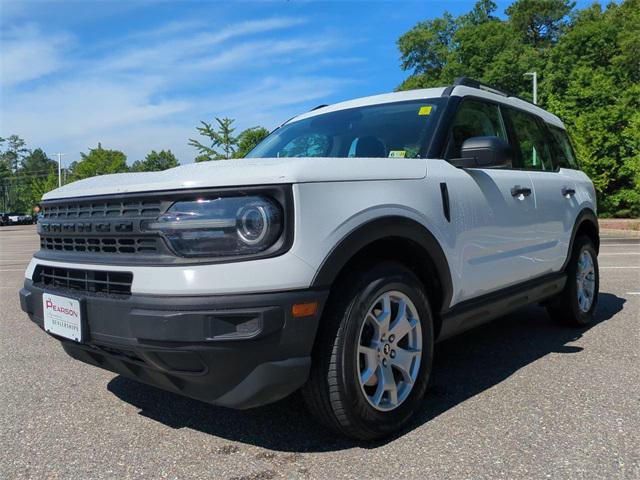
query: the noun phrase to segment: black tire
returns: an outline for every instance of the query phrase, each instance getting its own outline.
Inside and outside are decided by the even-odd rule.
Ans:
[[[577,327],[581,327],[589,325],[593,320],[593,315],[597,305],[599,286],[599,273],[597,257],[597,252],[591,239],[586,236],[581,236],[576,238],[569,263],[567,267],[567,282],[564,290],[554,301],[547,305],[547,311],[550,317],[555,321]],[[577,280],[579,260],[583,252],[587,252],[591,257],[593,263],[595,286],[592,297],[592,301],[589,309],[585,311],[580,308],[578,297],[578,282]]]
[[[323,424],[334,431],[349,437],[361,440],[371,440],[387,436],[403,428],[421,406],[431,371],[434,339],[432,314],[427,296],[419,279],[407,268],[396,262],[385,261],[372,266],[355,268],[333,288],[322,318],[317,340],[314,349],[310,377],[302,392],[307,405],[312,414]],[[357,360],[361,329],[369,308],[383,293],[393,291],[400,292],[411,300],[419,316],[422,335],[422,353],[417,377],[407,397],[395,409],[388,411],[377,410],[368,401],[360,386]]]

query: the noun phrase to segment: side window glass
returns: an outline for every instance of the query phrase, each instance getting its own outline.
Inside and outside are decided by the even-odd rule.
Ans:
[[[549,142],[546,137],[546,133],[539,122],[534,116],[518,110],[509,109],[508,114],[512,123],[516,135],[517,143],[517,149],[520,154],[520,163],[517,167],[526,169],[551,171],[554,170]]]
[[[278,157],[320,157],[327,156],[331,145],[331,141],[329,137],[319,134],[310,134],[297,137],[285,145],[278,153]]]
[[[561,168],[572,168],[569,166],[569,162],[564,151],[561,146],[556,136],[552,133],[550,140],[553,148],[552,149],[553,161],[555,166]]]
[[[445,155],[446,159],[461,157],[461,149],[463,142],[469,138],[479,136],[494,136],[507,140],[506,132],[499,107],[496,105],[480,101],[467,99],[462,104],[455,116],[450,128]]]
[[[567,133],[562,129],[552,126],[548,126],[551,132],[556,145],[556,149],[558,152],[558,163],[562,168],[577,169],[579,168]]]

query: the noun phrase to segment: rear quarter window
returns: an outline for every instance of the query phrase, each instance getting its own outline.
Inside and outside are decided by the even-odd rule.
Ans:
[[[549,130],[550,130],[556,153],[557,164],[562,168],[579,169],[579,165],[575,156],[570,140],[566,131],[554,126],[548,125]]]
[[[552,150],[550,137],[546,130],[545,125],[535,116],[520,110],[509,108],[505,108],[506,112],[515,134],[516,140],[515,146],[517,159],[514,162],[514,167],[520,169],[550,171],[554,170]]]

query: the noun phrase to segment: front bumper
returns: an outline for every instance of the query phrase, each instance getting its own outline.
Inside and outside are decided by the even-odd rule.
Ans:
[[[285,397],[305,383],[309,373],[311,352],[319,319],[328,292],[311,290],[241,295],[194,296],[159,296],[132,294],[128,297],[91,294],[70,290],[46,288],[48,292],[79,299],[83,306],[86,337],[82,344],[58,337],[65,351],[74,358],[154,386],[213,404],[242,409],[267,404]],[[21,306],[33,322],[43,328],[42,288],[27,279],[20,293]],[[316,315],[294,318],[291,313],[292,304],[319,301]]]

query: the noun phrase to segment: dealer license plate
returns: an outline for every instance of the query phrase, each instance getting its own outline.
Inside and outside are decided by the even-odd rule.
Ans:
[[[42,297],[43,304],[44,326],[45,330],[50,333],[79,342],[82,342],[82,323],[80,303],[78,300],[62,296],[50,294],[45,292]]]

